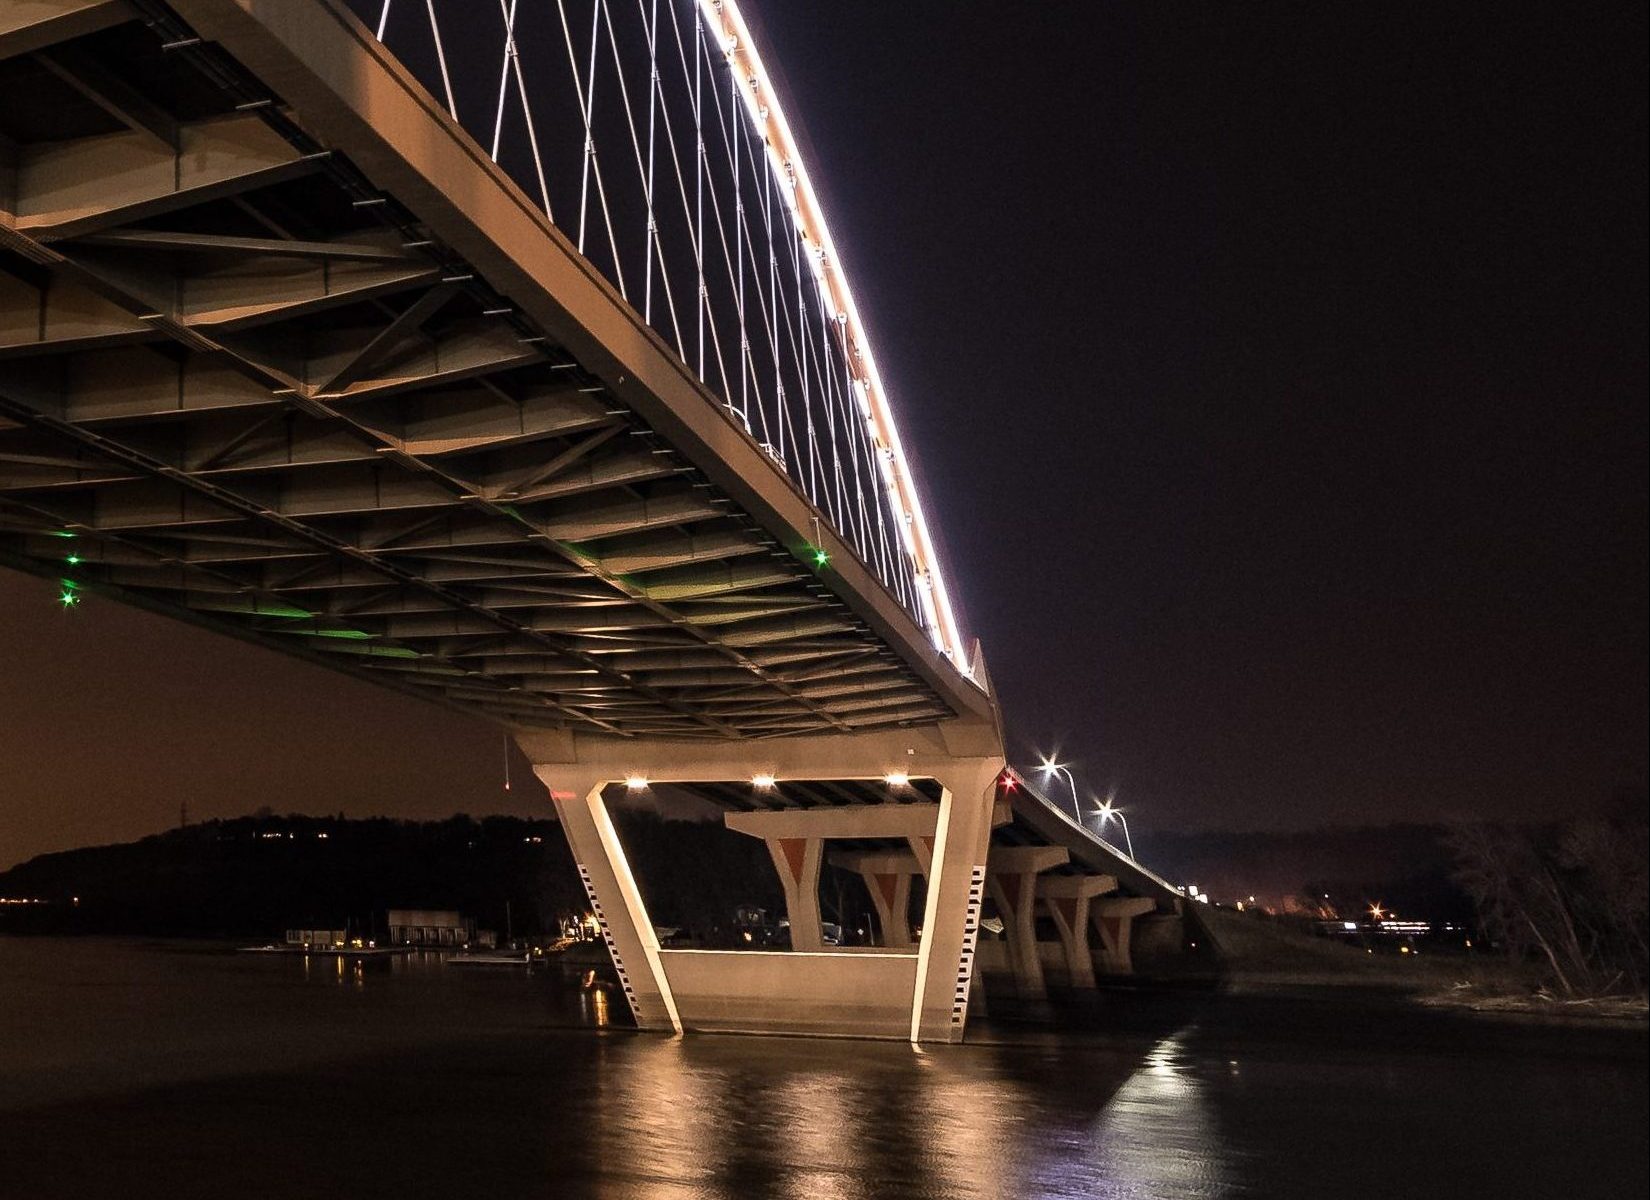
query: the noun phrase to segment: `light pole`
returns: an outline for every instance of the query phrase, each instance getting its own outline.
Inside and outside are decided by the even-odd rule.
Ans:
[[[1064,777],[1071,791],[1075,818],[1080,827],[1083,824],[1075,781],[1068,767],[1057,762],[1052,758],[1044,757],[1039,769],[1045,780],[1056,775]]]
[[[1120,808],[1115,807],[1115,790],[1112,790],[1098,809],[1102,830],[1108,822],[1114,818],[1121,824],[1124,833],[1128,856],[1131,861],[1136,861],[1132,846],[1132,839],[1125,816]]]

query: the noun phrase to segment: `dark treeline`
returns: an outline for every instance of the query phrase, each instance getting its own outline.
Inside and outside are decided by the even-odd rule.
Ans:
[[[456,909],[503,934],[507,913],[515,934],[552,932],[559,917],[586,907],[564,839],[556,822],[460,815],[434,822],[260,814],[244,818],[208,821],[128,843],[42,855],[0,875],[0,895],[40,897],[49,905],[10,910],[0,917],[9,926],[55,931],[271,938],[292,927],[353,928],[373,937],[387,908]]]
[[[48,904],[0,906],[0,930],[15,932],[81,932],[268,939],[292,927],[352,927],[374,937],[388,908],[455,909],[474,919],[479,927],[519,936],[554,933],[561,919],[585,913],[589,906],[558,822],[497,816],[476,819],[462,814],[437,822],[260,814],[205,822],[128,843],[45,854],[0,874],[0,896],[43,898]],[[774,912],[781,906],[778,884],[762,843],[709,823],[667,821],[646,812],[615,815],[621,838],[654,919],[706,937],[731,925],[734,907],[753,903]]]
[[[1645,993],[1647,980],[1647,940],[1650,936],[1650,836],[1644,795],[1622,795],[1609,811],[1537,825],[1471,824],[1452,829],[1449,842],[1459,861],[1458,877],[1477,905],[1486,929],[1514,959],[1533,965],[1552,989],[1566,997]]]

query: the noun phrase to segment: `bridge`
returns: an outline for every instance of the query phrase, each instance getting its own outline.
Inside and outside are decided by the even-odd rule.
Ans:
[[[642,1028],[845,1033],[958,1041],[984,976],[1022,1001],[1132,970],[1130,932],[1154,923],[1185,937],[1175,890],[1056,810],[1006,764],[1001,719],[978,646],[964,642],[889,398],[798,144],[748,25],[733,0],[417,3],[407,0],[0,0],[0,562],[56,580],[64,606],[106,595],[470,712],[507,728],[549,788],[636,1021]],[[787,895],[791,950],[724,952],[661,947],[609,813],[619,795],[667,784],[720,806],[729,830],[764,840]],[[878,911],[878,945],[846,949],[823,944],[817,884],[825,861],[859,873]]]

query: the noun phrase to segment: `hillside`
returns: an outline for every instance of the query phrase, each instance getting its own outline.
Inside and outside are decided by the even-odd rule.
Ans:
[[[266,938],[290,927],[376,927],[387,908],[456,909],[500,933],[509,925],[517,935],[553,931],[560,917],[580,914],[589,907],[560,827],[555,821],[457,815],[441,822],[264,815],[197,824],[128,843],[42,855],[0,874],[0,897],[41,899],[45,904],[0,905],[0,931],[121,933]],[[665,821],[648,813],[627,813],[616,820],[655,920],[703,928],[725,921],[737,904],[778,905],[777,885],[760,843],[703,823]]]

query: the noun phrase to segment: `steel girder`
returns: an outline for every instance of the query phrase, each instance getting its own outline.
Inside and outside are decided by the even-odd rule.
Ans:
[[[0,553],[7,563],[61,580],[65,597],[103,591],[504,721],[673,737],[760,737],[943,720],[953,708],[792,549],[788,548],[392,197],[373,190],[345,157],[311,142],[278,97],[119,0],[51,0],[0,15]]]

